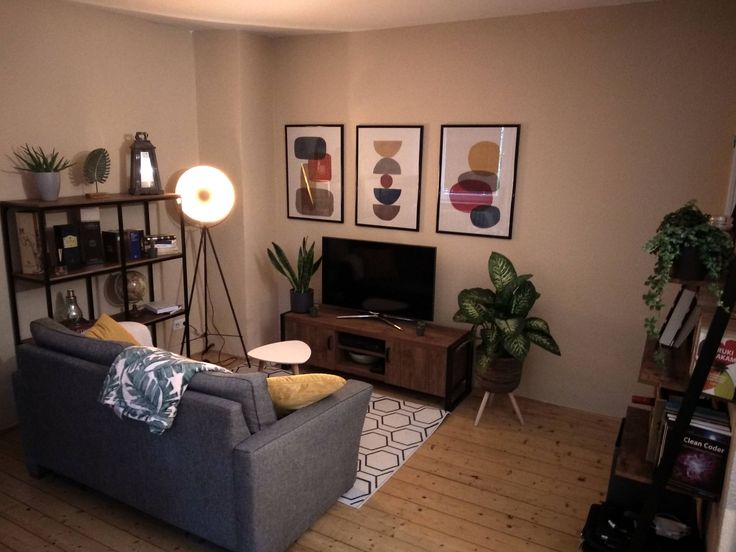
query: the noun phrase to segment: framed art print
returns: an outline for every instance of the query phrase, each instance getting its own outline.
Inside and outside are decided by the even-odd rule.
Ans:
[[[287,188],[287,217],[343,223],[343,125],[285,125]]]
[[[511,239],[511,235],[520,128],[518,124],[502,125],[442,125],[441,131],[440,176],[436,232],[461,234]]]
[[[356,142],[356,225],[392,228],[416,231],[419,229],[419,216],[423,126],[385,126],[359,125],[357,129]]]

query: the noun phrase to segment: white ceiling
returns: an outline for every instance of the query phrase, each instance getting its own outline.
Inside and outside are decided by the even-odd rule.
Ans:
[[[361,31],[546,12],[634,3],[652,0],[69,0],[76,2],[165,22],[183,25],[193,29],[210,27],[247,29],[271,34],[299,34],[319,32]]]

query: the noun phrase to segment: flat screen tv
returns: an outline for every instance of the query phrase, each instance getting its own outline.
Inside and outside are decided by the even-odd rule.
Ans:
[[[322,303],[364,312],[373,312],[390,317],[417,320],[433,320],[436,259],[436,248],[432,247],[329,237],[322,237]]]

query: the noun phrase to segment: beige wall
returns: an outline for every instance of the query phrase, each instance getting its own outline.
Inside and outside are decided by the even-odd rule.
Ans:
[[[542,295],[534,312],[548,320],[562,350],[561,359],[535,349],[528,358],[519,394],[587,410],[621,415],[635,387],[643,342],[643,284],[653,260],[640,250],[664,214],[695,196],[705,209],[721,212],[726,192],[731,143],[736,126],[734,94],[736,87],[736,6],[731,2],[660,2],[608,8],[374,32],[286,38],[276,40],[275,105],[275,134],[289,123],[345,123],[345,225],[285,220],[283,144],[275,140],[275,167],[280,242],[293,250],[303,234],[318,239],[324,234],[438,246],[436,321],[450,323],[459,289],[489,284],[485,268],[488,255],[495,249],[509,256],[521,272],[534,274],[534,282]],[[434,230],[438,177],[440,125],[444,123],[521,123],[521,136],[512,240],[436,234]],[[425,134],[420,233],[354,226],[356,124],[425,124]],[[286,304],[286,283],[279,282],[280,307]]]
[[[175,183],[171,175],[196,163],[198,156],[194,70],[192,37],[189,31],[65,3],[42,0],[3,0],[0,4],[0,99],[0,199],[16,199],[25,197],[20,175],[15,172],[8,156],[13,148],[26,142],[57,149],[66,156],[83,159],[90,150],[100,146],[109,150],[112,160],[111,176],[101,191],[127,191],[127,154],[130,148],[123,137],[138,130],[147,130],[157,149],[160,170],[167,190],[172,191]],[[15,363],[9,314],[0,315],[0,429],[16,423],[9,378]],[[83,194],[78,168],[62,175],[62,196]],[[6,282],[4,276],[0,280],[0,314],[9,312]],[[163,223],[170,226],[175,223],[166,213],[162,213]],[[37,302],[36,316],[45,311],[42,300]],[[169,285],[166,294],[180,294],[181,290]],[[55,293],[63,293],[65,285],[54,287]],[[29,298],[30,305],[40,296]]]
[[[293,254],[302,236],[337,235],[438,246],[437,322],[450,323],[460,288],[488,284],[485,263],[492,249],[508,254],[522,272],[531,272],[542,295],[535,312],[548,320],[564,354],[560,359],[536,350],[529,357],[519,395],[620,416],[634,389],[643,338],[642,284],[653,262],[640,250],[663,214],[695,196],[706,210],[722,211],[736,116],[733,103],[736,7],[730,2],[666,2],[376,32],[270,39],[238,31],[194,32],[58,2],[7,0],[0,4],[0,60],[5,73],[0,81],[0,152],[26,142],[58,147],[65,155],[78,156],[95,147],[107,147],[113,155],[113,186],[126,189],[123,135],[145,128],[158,148],[160,167],[170,190],[181,171],[199,162],[217,165],[228,173],[239,191],[235,215],[212,231],[249,348],[278,338],[278,313],[288,308],[287,284],[266,262],[265,247],[274,239]],[[434,233],[441,123],[521,123],[521,137],[512,241]],[[354,226],[356,124],[425,124],[420,233]],[[286,219],[283,124],[345,123],[345,224]],[[14,423],[8,378],[14,363],[8,317],[2,321],[0,380],[0,428]],[[23,190],[9,160],[0,156],[1,199],[22,198]],[[219,300],[217,321],[226,330],[230,315]],[[62,194],[82,193],[66,174]],[[0,310],[9,310],[4,281],[0,290]]]
[[[264,252],[271,238],[277,210],[273,200],[273,123],[271,78],[272,50],[270,39],[246,33],[213,31],[195,33],[198,122],[201,163],[217,166],[229,175],[238,192],[234,212],[227,220],[212,229],[212,234],[247,350],[276,338],[274,331],[278,318],[269,288],[272,275],[263,270]],[[226,299],[220,277],[211,262],[210,287],[215,306],[217,328],[224,334],[237,335],[237,328]],[[244,356],[239,339],[231,338],[223,345],[226,351]],[[222,340],[215,338],[216,347],[223,346]]]

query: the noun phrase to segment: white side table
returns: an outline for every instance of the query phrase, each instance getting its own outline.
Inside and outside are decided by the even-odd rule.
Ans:
[[[311,357],[311,347],[302,341],[296,340],[290,340],[267,344],[256,348],[248,352],[248,356],[259,361],[258,370],[261,371],[264,367],[266,363],[287,364],[292,366],[293,374],[299,374],[299,365],[304,363]]]

